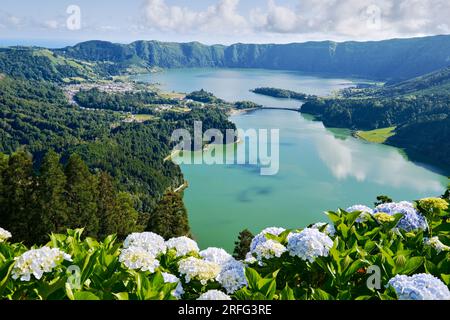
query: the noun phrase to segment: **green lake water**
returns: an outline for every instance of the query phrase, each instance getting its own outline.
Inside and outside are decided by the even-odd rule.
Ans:
[[[231,252],[239,231],[248,228],[255,233],[268,226],[279,226],[287,228],[303,227],[311,223],[328,220],[323,212],[356,204],[372,205],[378,195],[385,194],[396,200],[414,200],[422,197],[442,194],[448,182],[447,178],[408,160],[400,150],[389,146],[366,143],[352,137],[347,129],[326,129],[321,122],[314,121],[309,117],[296,112],[279,110],[261,110],[230,117],[239,129],[280,129],[280,172],[273,176],[261,176],[259,167],[255,165],[182,165],[183,172],[190,185],[185,192],[185,200],[193,233],[202,248],[210,246],[223,247]],[[248,90],[263,86],[289,89],[310,94],[326,95],[352,84],[352,80],[309,76],[294,72],[232,69],[175,69],[160,73],[137,76],[139,80],[159,83],[165,91],[189,92],[203,88],[228,101],[250,100],[271,107],[300,107],[299,101],[282,100],[256,95]],[[237,153],[247,152],[241,143],[237,147]]]

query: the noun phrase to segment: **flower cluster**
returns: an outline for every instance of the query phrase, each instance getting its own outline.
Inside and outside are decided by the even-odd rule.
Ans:
[[[399,214],[403,214],[402,218],[398,223],[397,227],[408,232],[419,230],[428,230],[428,224],[425,218],[415,209],[413,204],[409,202],[404,201],[397,203],[388,203],[382,204],[376,207],[373,213],[385,213],[391,215]]]
[[[336,229],[335,229],[334,225],[327,223],[320,222],[311,226],[311,228],[321,230],[325,227],[324,231],[323,232],[329,236],[332,237],[334,237],[336,233]]]
[[[159,266],[159,262],[154,255],[150,253],[146,250],[141,247],[130,247],[121,251],[121,253],[119,257],[119,261],[124,264],[127,268],[135,270],[148,271],[154,273]]]
[[[219,275],[218,275],[216,279],[222,286],[226,290],[228,294],[232,294],[241,288],[247,285],[247,282],[245,274],[245,267],[243,263],[235,260],[231,260],[223,266],[221,271]]]
[[[268,240],[258,245],[253,252],[256,256],[257,259],[260,263],[264,259],[280,258],[282,254],[286,252],[287,250],[285,246],[278,242],[273,240]]]
[[[321,256],[325,257],[329,255],[329,250],[333,247],[333,242],[329,236],[321,232],[316,229],[311,228],[307,228],[299,233],[293,233],[289,234],[288,238],[288,243],[287,248],[291,256],[296,256],[300,258],[305,261],[314,262],[316,258]]]
[[[255,236],[252,241],[250,247],[250,252],[254,252],[258,246],[264,243],[268,240],[266,236],[268,234],[276,236],[278,236],[286,230],[283,228],[274,227],[270,227],[265,229],[260,233]]]
[[[437,251],[438,254],[444,251],[450,251],[450,247],[444,244],[440,241],[438,237],[434,237],[430,238],[425,238],[424,241],[425,245],[429,246],[433,248]]]
[[[7,241],[8,239],[12,237],[11,233],[8,231],[0,227],[0,243]]]
[[[388,214],[383,212],[379,212],[381,213],[376,213],[375,212],[374,217],[380,224],[389,223],[395,221],[395,220],[394,216]]]
[[[216,263],[222,266],[233,260],[234,260],[232,256],[223,249],[219,248],[207,248],[199,253],[202,258],[207,261]]]
[[[181,282],[179,278],[172,274],[163,272],[162,274],[165,283],[177,283],[177,287],[176,288],[172,293],[173,296],[178,299],[182,299],[181,298],[185,291],[184,290]]]
[[[196,300],[209,300],[224,301],[231,300],[231,297],[230,297],[224,293],[218,290],[210,290],[200,295],[200,297]]]
[[[42,247],[43,248],[30,250],[24,253],[20,256],[16,258],[12,272],[12,278],[16,279],[20,278],[21,281],[30,281],[32,274],[37,280],[41,279],[44,273],[52,272],[55,267],[56,267],[65,260],[71,261],[71,256],[65,253],[58,248]]]
[[[142,233],[134,233],[128,236],[125,240],[123,245],[125,249],[133,247],[137,247],[141,248],[145,250],[153,256],[155,257],[166,252],[166,245],[164,239],[160,236],[154,233],[150,232],[146,232]]]
[[[373,215],[373,210],[370,208],[364,205],[354,205],[344,210],[349,213],[357,212],[361,212],[360,216],[356,219],[356,223],[362,223],[366,222],[371,215]]]
[[[184,275],[187,283],[188,283],[192,280],[200,280],[201,284],[206,285],[208,281],[214,281],[216,277],[221,273],[221,267],[216,263],[207,261],[197,258],[193,257],[189,257],[184,259],[179,262],[179,272]]]
[[[447,286],[439,279],[429,274],[416,274],[410,277],[403,275],[398,275],[391,279],[388,284],[393,287],[397,294],[399,300],[450,300],[450,292]]]
[[[419,200],[419,206],[425,210],[427,211],[442,210],[447,210],[449,207],[449,205],[446,200],[445,200],[441,198],[426,198]]]
[[[170,239],[166,242],[167,248],[168,250],[172,249],[176,251],[176,256],[179,257],[185,256],[191,253],[198,253],[199,249],[197,243],[193,240],[187,237],[183,236],[183,237],[174,238]]]

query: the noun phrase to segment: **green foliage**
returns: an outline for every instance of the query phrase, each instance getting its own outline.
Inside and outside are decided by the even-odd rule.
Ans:
[[[22,241],[27,244],[44,243],[49,233],[63,232],[69,228],[85,227],[86,235],[102,238],[114,233],[122,238],[134,231],[139,231],[143,228],[138,224],[138,214],[133,206],[133,200],[129,194],[118,191],[116,184],[108,174],[103,171],[93,175],[78,155],[72,155],[64,169],[60,161],[60,156],[53,151],[48,151],[36,173],[33,169],[33,163],[31,155],[23,151],[18,151],[10,156],[7,162],[3,160],[0,169],[0,218],[2,225],[13,233],[15,241]],[[7,159],[4,155],[0,153],[0,159]]]
[[[303,93],[299,93],[294,91],[276,88],[264,87],[260,87],[262,88],[257,88],[251,91],[257,94],[269,96],[277,98],[286,99],[291,99],[303,101],[308,99],[311,97],[308,95]]]
[[[249,101],[238,101],[240,102],[236,102],[234,105],[235,108],[240,110],[251,109],[257,109],[262,108],[262,105],[260,105],[256,103]]]
[[[182,194],[173,192],[169,192],[164,195],[162,199],[158,204],[155,210],[151,213],[148,225],[147,230],[158,234],[166,239],[183,236],[190,236],[190,230],[187,211],[184,205]]]
[[[210,104],[217,103],[223,103],[224,101],[215,97],[213,93],[208,92],[203,89],[202,89],[198,91],[195,91],[187,95],[186,98],[198,102],[206,103]]]
[[[76,94],[74,98],[77,103],[84,108],[112,110],[115,111],[130,112],[134,114],[153,114],[154,112],[155,105],[168,104],[174,105],[178,104],[178,101],[171,99],[161,97],[155,92],[148,91],[128,92],[120,94],[116,94],[104,92],[94,88],[89,90],[83,90]]]
[[[263,259],[256,263],[246,262],[245,273],[247,285],[229,295],[236,300],[396,300],[397,295],[393,288],[386,286],[395,275],[431,274],[450,286],[450,253],[447,249],[441,251],[424,241],[431,236],[438,237],[443,244],[450,245],[450,213],[447,200],[435,198],[418,200],[417,207],[428,220],[430,227],[428,231],[405,232],[395,228],[402,215],[394,215],[393,221],[381,223],[372,216],[368,216],[366,222],[355,222],[362,212],[331,211],[327,214],[337,233],[332,236],[333,244],[327,255],[316,257],[313,261],[305,260],[285,252],[278,258]],[[114,236],[107,236],[102,243],[90,237],[82,239],[82,230],[69,230],[66,235],[52,234],[47,247],[58,248],[71,256],[72,260],[58,263],[38,281],[33,275],[30,282],[12,279],[15,258],[28,250],[23,244],[0,243],[0,299],[17,299],[128,300],[171,300],[178,283],[165,283],[161,272],[169,273],[179,278],[184,290],[183,299],[188,300],[196,299],[203,293],[211,289],[224,290],[215,279],[202,283],[194,278],[187,282],[178,269],[180,261],[189,257],[200,258],[196,251],[180,256],[172,249],[158,255],[159,266],[153,272],[132,270],[119,260],[122,246]],[[287,230],[278,236],[266,235],[267,239],[275,241],[287,247],[288,235],[293,231]],[[374,265],[380,269],[380,288],[370,286]]]
[[[236,44],[229,46],[216,45],[212,46],[203,45],[197,42],[187,43],[165,43],[157,41],[139,41],[126,45],[100,41],[90,41],[66,48],[53,51],[59,54],[73,58],[91,61],[100,65],[103,70],[113,74],[125,73],[132,66],[143,68],[155,67],[168,68],[215,67],[238,68],[260,68],[278,70],[288,70],[350,76],[355,76],[368,79],[407,79],[425,74],[448,66],[448,53],[450,48],[448,35],[422,38],[392,40],[373,42],[315,42],[284,44]]]
[[[233,255],[234,258],[239,260],[243,260],[246,258],[246,254],[250,251],[250,248],[251,242],[254,236],[247,228],[239,233],[238,240],[235,242],[235,246],[234,250]]]
[[[0,49],[0,72],[8,75],[14,78],[21,78],[29,80],[42,81],[42,80],[62,83],[69,78],[77,78],[88,79],[93,76],[93,70],[86,65],[72,59],[64,58],[48,50],[35,48],[15,47],[17,48],[6,48]]]

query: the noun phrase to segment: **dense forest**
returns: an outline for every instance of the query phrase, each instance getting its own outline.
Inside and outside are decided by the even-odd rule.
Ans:
[[[186,212],[180,194],[170,193],[162,198],[151,215],[143,215],[134,209],[135,198],[129,193],[120,191],[116,182],[109,173],[97,169],[92,173],[79,155],[73,153],[63,165],[60,155],[51,150],[45,155],[40,165],[36,169],[31,153],[21,150],[8,156],[0,153],[0,218],[3,226],[12,231],[15,239],[30,244],[45,243],[49,233],[64,232],[68,229],[84,228],[86,236],[95,237],[103,239],[112,233],[123,239],[130,233],[148,230],[158,232],[168,237],[188,235],[190,231]]]
[[[130,112],[136,114],[154,114],[154,105],[169,104],[178,104],[176,100],[161,97],[156,92],[148,91],[130,92],[120,93],[122,94],[103,92],[96,88],[88,90],[82,90],[76,94],[74,98],[77,103],[84,108],[112,110],[115,111]]]
[[[152,104],[179,103],[163,97],[152,91],[143,91],[123,93],[105,93],[98,90],[82,91],[76,98],[78,102],[87,108],[91,107],[96,110],[86,110],[69,103],[61,85],[73,76],[90,76],[95,69],[88,69],[74,60],[67,59],[42,49],[16,48],[0,52],[0,127],[0,151],[8,156],[2,155],[2,179],[6,187],[1,192],[17,191],[16,200],[8,193],[1,195],[7,203],[2,203],[2,214],[12,222],[6,225],[21,240],[42,239],[48,232],[66,228],[85,227],[88,235],[99,237],[111,233],[126,234],[133,230],[153,228],[168,236],[185,235],[189,233],[189,226],[181,195],[169,193],[185,182],[179,166],[170,161],[163,161],[171,152],[173,146],[170,141],[173,130],[183,128],[193,130],[195,121],[203,121],[203,128],[234,129],[235,125],[228,121],[224,110],[213,106],[195,109],[191,112],[164,112],[153,120],[142,123],[126,123],[123,111],[146,113]],[[58,225],[50,225],[41,221],[54,219],[47,216],[55,213],[47,211],[33,200],[39,192],[38,187],[43,186],[41,172],[47,170],[49,150],[54,150],[58,155],[52,155],[52,166],[65,174],[57,173],[58,179],[70,181],[67,171],[75,155],[85,177],[77,179],[90,185],[88,189],[91,199],[83,212],[83,217],[92,216],[90,221],[73,212],[84,206],[82,199],[68,200],[67,184],[60,188],[67,207],[61,214],[72,217]],[[119,216],[111,223],[124,230],[115,230],[109,222],[103,227],[98,224],[101,204],[95,202],[104,195],[108,197],[107,203],[127,206],[121,209],[111,208],[108,214],[120,211],[133,217],[131,225],[116,222],[125,217]],[[17,166],[27,179],[19,181],[28,181],[24,187],[14,183],[11,170],[15,170],[16,160],[20,162]],[[99,191],[102,182],[112,188],[110,193]],[[173,203],[167,208],[170,212],[164,212],[160,202]],[[34,223],[42,224],[43,228],[31,233]],[[21,231],[16,231],[15,223],[19,229],[24,223],[29,224]],[[19,213],[13,214],[13,208],[18,208]],[[26,213],[31,216],[25,219]],[[178,224],[172,225],[176,219]]]

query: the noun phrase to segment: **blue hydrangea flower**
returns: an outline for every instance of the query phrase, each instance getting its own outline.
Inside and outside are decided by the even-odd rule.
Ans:
[[[336,229],[335,229],[334,225],[328,223],[318,222],[320,223],[315,223],[315,224],[311,226],[311,228],[320,230],[321,229],[325,226],[326,226],[325,230],[323,232],[329,236],[332,237],[334,237],[336,233]]]
[[[255,236],[252,241],[250,247],[250,252],[254,252],[257,247],[267,241],[266,234],[270,234],[273,235],[278,236],[286,230],[283,228],[275,227],[271,227],[265,229],[260,233]]]
[[[358,211],[362,213],[361,214],[356,220],[356,223],[363,223],[367,221],[369,216],[374,214],[372,213],[374,213],[372,209],[364,205],[353,205],[345,210],[346,212],[351,213]]]
[[[429,274],[417,274],[409,277],[405,275],[398,275],[391,279],[388,284],[394,288],[398,296],[399,300],[450,300],[450,292],[447,286],[439,279]]]
[[[329,250],[333,247],[333,242],[329,236],[323,233],[316,229],[311,228],[307,228],[299,233],[290,233],[287,239],[288,243],[287,248],[291,256],[296,256],[300,258],[305,261],[314,262],[316,258],[321,256],[325,257],[329,255]]]
[[[245,274],[245,265],[241,261],[233,260],[227,262],[222,268],[220,273],[216,279],[222,286],[226,290],[228,294],[232,294],[241,288],[247,285],[247,282]]]
[[[404,201],[397,203],[388,203],[377,206],[373,213],[386,213],[390,215],[403,214],[403,218],[398,223],[397,227],[408,232],[419,230],[428,230],[428,225],[427,220],[415,209],[413,204],[409,202]]]

